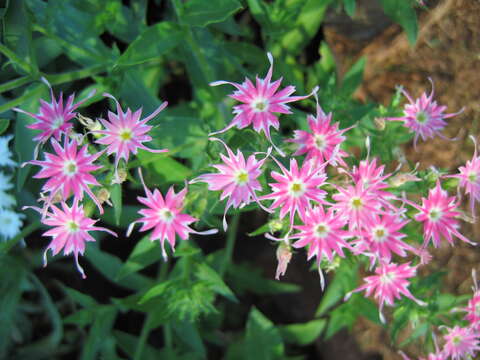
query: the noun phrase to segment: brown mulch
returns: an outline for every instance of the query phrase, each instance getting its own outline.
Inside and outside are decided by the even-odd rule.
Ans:
[[[386,104],[390,101],[397,85],[402,85],[414,98],[425,91],[429,94],[431,87],[428,78],[432,79],[435,85],[435,98],[439,104],[447,105],[447,112],[455,112],[464,107],[466,111],[450,120],[444,134],[449,137],[459,137],[459,141],[449,141],[438,138],[419,144],[416,152],[411,145],[404,148],[407,157],[414,162],[421,162],[421,168],[435,167],[455,172],[457,167],[473,156],[473,145],[467,135],[479,136],[480,104],[480,1],[470,0],[444,0],[439,2],[425,1],[430,9],[419,11],[420,21],[420,29],[418,41],[413,48],[408,42],[406,36],[397,25],[389,26],[373,39],[358,39],[336,23],[325,28],[326,39],[340,63],[340,72],[344,72],[359,56],[367,56],[367,62],[363,85],[356,93],[356,97],[361,100],[371,100]],[[434,260],[427,266],[423,267],[422,271],[427,273],[440,268],[446,268],[448,273],[445,279],[444,291],[457,294],[471,293],[471,269],[476,268],[479,272],[480,250],[457,241],[454,249],[447,244],[433,252]],[[355,327],[353,334],[363,351],[381,354],[385,360],[401,358],[394,347],[390,345],[389,335],[381,328],[362,318]],[[480,242],[480,225],[464,223],[462,230],[464,234],[474,241]],[[412,356],[426,355],[417,347],[408,347],[408,353]]]

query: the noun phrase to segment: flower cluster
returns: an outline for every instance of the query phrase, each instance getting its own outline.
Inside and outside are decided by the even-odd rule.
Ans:
[[[64,256],[73,253],[78,270],[84,278],[85,274],[78,261],[78,255],[84,255],[86,242],[95,241],[90,232],[101,231],[117,236],[115,232],[102,227],[95,226],[96,220],[89,219],[90,208],[82,205],[85,194],[93,201],[101,215],[104,211],[101,203],[108,202],[109,194],[105,180],[112,177],[111,184],[124,182],[126,176],[120,176],[119,166],[122,159],[127,163],[130,156],[140,149],[154,153],[167,152],[167,149],[156,150],[143,145],[153,139],[147,134],[152,128],[147,122],[154,118],[167,106],[167,102],[162,103],[153,113],[142,119],[140,109],[123,111],[118,101],[110,94],[103,95],[112,99],[116,106],[116,112],[108,111],[108,120],[93,121],[80,115],[75,110],[95,93],[90,93],[86,99],[74,104],[74,95],[69,96],[64,105],[63,95],[56,99],[48,82],[42,79],[50,87],[51,103],[41,100],[39,112],[35,114],[19,109],[15,111],[31,116],[36,122],[26,127],[41,131],[34,139],[38,142],[34,155],[34,159],[25,163],[41,167],[33,178],[46,179],[39,200],[44,203],[42,207],[26,206],[42,214],[41,222],[51,228],[42,235],[53,238],[44,253],[44,264],[47,264],[47,253],[50,249],[55,256],[63,249]],[[148,208],[139,212],[144,217],[131,224],[130,229],[137,222],[143,222],[142,231],[154,228],[150,240],[160,240],[165,255],[164,240],[167,239],[173,250],[176,235],[187,240],[189,233],[200,234],[187,226],[198,219],[181,212],[186,192],[186,188],[176,195],[172,187],[164,197],[156,188],[152,194],[141,178],[147,197],[137,199]],[[13,204],[13,199],[7,195],[1,196],[2,204],[0,211],[5,212],[2,221],[10,221],[9,226],[3,226],[0,230],[8,237],[15,235],[21,224],[20,217],[4,208]],[[7,146],[9,138],[0,140],[1,165],[13,165]],[[113,174],[104,174],[110,170],[99,164],[99,158],[105,154],[115,156],[114,161]],[[88,131],[84,135],[75,133],[73,119],[78,118]],[[0,173],[0,191],[8,190],[10,186],[6,175]],[[43,151],[43,160],[37,160],[38,150],[47,145],[54,151]],[[91,134],[95,135],[95,141],[88,141]]]
[[[13,188],[11,170],[16,164],[12,159],[12,155],[9,148],[9,143],[12,138],[11,136],[0,137],[0,240],[7,240],[11,239],[17,235],[22,227],[24,215],[16,212],[14,210],[17,204],[14,196],[9,193]]]

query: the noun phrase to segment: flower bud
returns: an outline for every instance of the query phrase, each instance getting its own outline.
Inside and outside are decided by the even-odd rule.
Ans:
[[[285,273],[292,256],[291,247],[284,242],[281,242],[277,249],[276,254],[277,259],[278,263],[275,277],[278,281],[280,278],[280,276],[284,276]]]

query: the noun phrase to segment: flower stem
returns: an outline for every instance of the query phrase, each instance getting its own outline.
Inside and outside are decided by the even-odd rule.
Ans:
[[[222,276],[224,275],[232,259],[235,242],[240,218],[240,212],[237,212],[233,217],[229,225],[227,236],[227,241],[224,260],[220,268],[219,274]]]

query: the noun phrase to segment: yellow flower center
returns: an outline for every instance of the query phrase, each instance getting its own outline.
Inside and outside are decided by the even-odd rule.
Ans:
[[[304,194],[305,190],[305,185],[301,182],[297,180],[297,181],[292,182],[290,186],[290,194],[294,196],[294,197],[298,197]]]
[[[325,224],[321,223],[323,224],[319,224],[316,226],[314,231],[316,236],[320,238],[324,238],[328,235],[329,231],[329,227]]]
[[[173,220],[174,216],[174,214],[168,209],[164,208],[159,211],[159,215],[160,219],[166,222],[170,222]]]
[[[133,135],[131,130],[129,129],[124,129],[124,130],[120,132],[119,136],[121,141],[128,141],[132,139]]]
[[[238,172],[235,177],[235,180],[238,185],[244,185],[248,183],[249,179],[248,173],[246,171],[242,170]]]
[[[317,133],[314,137],[314,143],[317,148],[317,149],[322,150],[326,147],[327,143],[326,142],[325,136],[318,134]]]
[[[78,170],[77,163],[73,160],[68,160],[64,162],[63,170],[64,174],[68,176],[72,176],[76,174]]]
[[[267,110],[269,106],[269,104],[267,100],[263,98],[259,98],[255,100],[254,100],[251,105],[253,110],[256,112],[263,112]]]
[[[383,242],[386,238],[387,233],[385,228],[381,227],[377,227],[377,228],[373,230],[373,239],[378,242]]]
[[[58,116],[52,121],[51,128],[53,130],[59,129],[62,126],[64,122],[64,118],[62,116]]]
[[[459,345],[461,343],[462,339],[462,337],[458,335],[457,335],[453,337],[452,340],[452,341],[454,345]]]
[[[442,216],[442,212],[438,209],[437,208],[433,208],[429,211],[428,216],[431,221],[435,221],[439,220]]]
[[[359,209],[363,206],[363,204],[362,200],[358,197],[353,197],[351,201],[351,203],[352,207],[358,210]]]
[[[476,183],[478,178],[478,174],[474,172],[472,172],[467,175],[467,177],[468,181],[472,183]]]
[[[68,221],[66,225],[67,229],[70,233],[74,233],[78,231],[80,228],[79,224],[73,221]]]
[[[422,124],[426,123],[429,119],[428,115],[424,112],[423,111],[419,111],[416,116],[416,119],[418,123]]]

